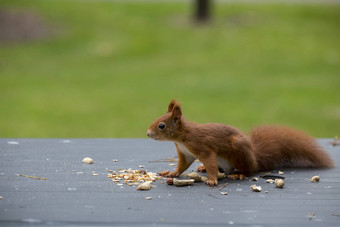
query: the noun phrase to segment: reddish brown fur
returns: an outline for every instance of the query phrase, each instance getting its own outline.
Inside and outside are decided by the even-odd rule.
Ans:
[[[318,168],[329,168],[334,167],[334,164],[325,151],[317,144],[316,140],[305,133],[288,127],[278,126],[261,126],[251,130],[250,135],[254,150],[255,156],[257,157],[258,167],[257,171],[264,171],[282,167]]]
[[[333,162],[323,150],[319,147],[314,139],[301,132],[286,127],[268,126],[264,126],[256,128],[250,132],[250,136],[246,135],[239,130],[229,125],[212,123],[206,124],[199,124],[188,121],[182,117],[181,106],[173,99],[168,106],[168,112],[153,122],[147,132],[149,137],[158,140],[174,141],[177,149],[178,157],[179,158],[176,171],[173,172],[168,176],[173,177],[177,176],[186,170],[192,163],[196,157],[202,162],[209,176],[208,185],[216,185],[217,181],[218,161],[225,160],[241,174],[249,176],[255,171],[260,171],[273,169],[279,167],[330,167],[334,166]]]

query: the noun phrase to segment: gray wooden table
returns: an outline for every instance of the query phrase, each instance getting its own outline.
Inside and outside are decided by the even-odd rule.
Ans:
[[[229,184],[221,191],[226,191],[229,195],[221,195],[219,188],[212,189],[202,183],[198,183],[190,187],[181,187],[169,186],[158,181],[153,183],[156,187],[149,191],[138,191],[132,186],[119,186],[107,177],[107,169],[115,170],[122,169],[138,169],[141,164],[146,171],[156,172],[175,169],[170,162],[161,161],[155,162],[149,161],[171,158],[177,154],[172,143],[161,142],[145,139],[0,139],[0,209],[0,226],[24,226],[28,225],[51,226],[85,226],[112,225],[127,226],[136,225],[140,226],[159,225],[165,226],[184,225],[190,226],[205,225],[297,225],[340,226],[340,146],[329,145],[330,139],[320,139],[319,141],[335,161],[337,167],[329,170],[282,169],[285,173],[285,187],[280,189],[260,178],[256,183],[249,179],[242,181],[221,180],[218,185]],[[81,161],[86,155],[94,159],[94,165],[85,165]],[[250,185],[255,184],[262,186],[262,192],[251,192]],[[320,183],[311,183],[309,178],[318,174],[321,178]],[[25,177],[20,174],[45,178],[44,180]],[[194,170],[199,163],[195,163],[188,171]],[[153,197],[147,201],[145,197]],[[94,171],[99,176],[93,176]],[[112,162],[115,158],[119,162]]]

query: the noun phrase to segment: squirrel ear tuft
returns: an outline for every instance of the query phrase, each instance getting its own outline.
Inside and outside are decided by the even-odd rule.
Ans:
[[[172,112],[174,107],[176,103],[176,100],[174,99],[173,98],[169,104],[168,109],[168,113]]]
[[[172,113],[173,123],[176,124],[177,124],[177,123],[180,119],[182,115],[181,108],[179,104],[175,104],[175,106],[173,108]]]

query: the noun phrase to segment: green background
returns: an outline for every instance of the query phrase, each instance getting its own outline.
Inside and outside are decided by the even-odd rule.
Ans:
[[[145,132],[154,119],[166,112],[168,104],[173,97],[182,103],[184,116],[190,120],[202,123],[213,122],[226,123],[245,130],[260,124],[283,124],[304,130],[316,137],[332,137],[340,134],[340,103],[339,99],[340,71],[340,5],[259,3],[255,4],[219,3],[214,4],[212,22],[204,25],[195,24],[192,19],[193,2],[163,2],[67,1],[14,1],[6,0],[1,3],[2,10],[28,11],[40,15],[49,30],[48,37],[38,40],[0,43],[0,137],[146,137]]]

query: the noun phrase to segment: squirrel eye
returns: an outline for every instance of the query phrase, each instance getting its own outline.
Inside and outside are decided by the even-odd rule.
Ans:
[[[158,128],[163,130],[164,128],[165,130],[166,125],[164,123],[160,123],[158,126]]]

